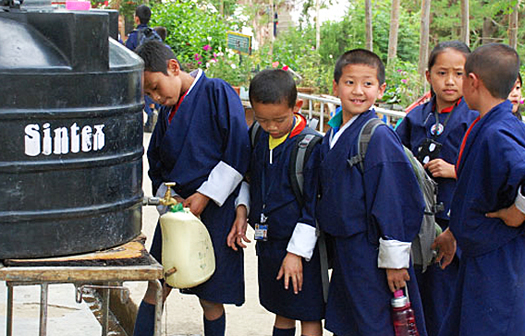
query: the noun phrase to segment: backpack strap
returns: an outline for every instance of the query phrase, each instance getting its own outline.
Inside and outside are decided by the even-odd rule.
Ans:
[[[360,171],[364,173],[364,159],[366,155],[368,146],[375,130],[379,126],[384,124],[380,119],[376,118],[372,118],[367,121],[362,127],[359,133],[358,138],[358,153],[354,156],[347,160],[351,168],[352,166],[359,164]]]
[[[303,196],[304,172],[304,166],[316,145],[320,142],[322,138],[321,135],[316,133],[305,133],[298,135],[295,146],[292,149],[290,156],[289,175],[291,187],[301,208],[304,204]]]
[[[260,124],[256,121],[254,121],[250,129],[249,130],[249,134],[252,147],[252,149],[256,147],[255,146],[257,142],[260,137],[261,131],[262,130]]]

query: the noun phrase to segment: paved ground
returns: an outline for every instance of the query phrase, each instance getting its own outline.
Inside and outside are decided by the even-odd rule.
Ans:
[[[101,334],[101,328],[86,303],[76,304],[74,286],[69,284],[63,285],[50,285],[49,290],[48,336],[73,336],[93,336]],[[226,306],[227,330],[226,334],[230,336],[268,336],[272,334],[273,316],[261,307],[258,300],[256,260],[253,242],[245,252],[246,303],[242,307]],[[181,294],[173,290],[166,303],[163,317],[162,336],[179,336],[202,335],[202,311],[195,296]],[[13,335],[22,336],[38,335],[39,307],[39,286],[34,286],[15,287],[14,304],[14,330]],[[143,232],[148,238],[146,245],[149,248],[158,216],[155,207],[148,207],[143,210]],[[4,283],[0,283],[0,335],[5,335],[6,297],[6,287]],[[143,282],[128,282],[124,284],[130,289],[132,300],[139,304],[145,291],[147,284]],[[144,181],[143,185],[145,195],[151,195],[151,184],[147,175],[148,165],[144,158]],[[145,149],[149,142],[150,134],[146,133],[144,139]],[[249,236],[253,237],[253,232],[249,232]],[[299,329],[295,335],[300,335]]]

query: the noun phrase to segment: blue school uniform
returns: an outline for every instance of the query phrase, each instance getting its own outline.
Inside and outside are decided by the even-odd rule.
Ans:
[[[461,142],[466,131],[474,119],[478,117],[479,113],[469,109],[463,98],[449,113],[438,113],[440,125],[446,123],[442,133],[434,139],[443,145],[438,157],[449,163],[455,164]],[[434,107],[435,105],[435,97],[428,102],[415,108],[415,109],[408,113],[396,130],[403,144],[412,151],[414,155],[417,155],[419,146],[428,138],[433,138],[435,134],[431,131],[436,123]],[[436,218],[440,218],[445,220],[449,219],[448,214],[452,197],[455,187],[456,179],[438,177],[433,179],[438,183],[438,202],[442,202],[444,206],[444,210],[436,214]]]
[[[316,208],[316,214],[321,229],[334,238],[334,262],[326,311],[326,328],[339,336],[351,335],[382,336],[394,335],[390,303],[393,293],[389,290],[385,270],[379,268],[378,250],[380,238],[390,241],[396,241],[408,246],[419,231],[424,209],[424,201],[410,164],[404,153],[398,136],[388,127],[378,127],[370,141],[364,163],[364,172],[360,171],[359,165],[350,165],[348,160],[357,154],[358,134],[367,120],[377,117],[373,109],[349,120],[335,135],[340,132],[337,142],[330,149],[330,140],[334,135],[334,127],[326,134],[320,149],[319,199]],[[402,266],[390,268],[408,268],[411,279],[408,283],[409,294],[416,317],[417,325],[420,335],[426,335],[425,326],[420,299],[413,269],[409,265],[409,248],[405,252],[405,259]],[[341,116],[335,116],[341,124]]]
[[[406,116],[396,130],[403,144],[417,157],[419,148],[426,139],[434,138],[442,147],[438,157],[451,164],[455,164],[463,136],[470,125],[479,114],[476,110],[470,110],[462,98],[448,113],[438,113],[439,123],[446,126],[437,137],[434,132],[436,123],[435,106],[435,96],[430,101],[417,107]],[[425,273],[421,273],[421,269],[415,269],[419,288],[424,309],[427,331],[430,336],[437,335],[452,297],[456,281],[459,265],[459,261],[456,256],[452,262],[444,271],[436,264],[429,266]],[[444,210],[436,214],[437,220],[444,231],[448,226],[448,213],[456,181],[455,179],[438,177],[433,179],[438,183],[438,201],[444,204]]]
[[[297,114],[297,118],[301,119],[296,127],[285,141],[270,151],[268,144],[270,139],[268,133],[263,131],[253,149],[249,172],[250,180],[250,226],[260,222],[260,216],[263,212],[267,219],[268,230],[267,235],[267,241],[258,240],[256,244],[258,263],[259,298],[261,305],[271,312],[287,318],[304,321],[321,320],[324,316],[324,307],[319,254],[318,249],[312,246],[313,254],[304,257],[309,261],[303,260],[303,282],[302,291],[295,295],[291,282],[287,291],[284,287],[284,278],[276,280],[277,275],[287,252],[287,248],[293,235],[304,244],[309,244],[297,234],[296,227],[300,226],[310,232],[311,236],[315,237],[315,223],[310,222],[306,224],[300,221],[302,208],[299,204],[293,191],[289,177],[290,158],[292,150],[296,145],[298,134],[311,134],[316,132],[305,126],[306,120]],[[313,187],[314,165],[313,154],[304,166],[304,201],[312,208],[315,201],[315,194],[311,195],[310,191]]]
[[[126,44],[125,44],[127,48],[133,51],[137,48],[139,43],[138,38],[138,30],[148,27],[148,25],[146,24],[139,24],[136,28],[135,30],[131,31],[128,35],[128,39],[126,40]]]
[[[242,250],[237,252],[227,246],[226,239],[235,218],[234,203],[239,183],[247,170],[250,153],[250,145],[243,107],[236,92],[225,82],[219,79],[208,79],[200,69],[194,82],[184,97],[170,123],[168,119],[173,107],[162,107],[159,115],[158,124],[153,133],[147,154],[150,167],[149,174],[155,192],[163,182],[176,182],[175,192],[185,199],[198,191],[211,198],[201,215],[201,219],[208,229],[213,243],[216,261],[216,271],[207,282],[184,292],[196,294],[199,298],[215,302],[241,305],[244,301],[243,255]],[[152,251],[160,252],[160,234],[152,246]]]
[[[502,220],[485,217],[486,213],[509,207],[514,203],[519,187],[525,185],[525,125],[511,114],[511,102],[505,101],[495,107],[482,118],[474,123],[465,136],[465,145],[459,155],[456,167],[458,179],[451,207],[450,229],[457,240],[458,246],[462,251],[458,278],[453,300],[443,323],[440,334],[444,336],[463,335],[525,335],[525,248],[524,225],[514,228],[506,226]]]

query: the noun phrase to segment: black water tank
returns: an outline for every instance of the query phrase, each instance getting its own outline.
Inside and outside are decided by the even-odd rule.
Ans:
[[[119,245],[136,237],[141,231],[142,169],[142,73],[143,63],[138,57],[109,36],[110,15],[104,12],[86,11],[25,10],[0,7],[0,142],[2,146],[0,153],[0,259],[57,256],[93,251]]]

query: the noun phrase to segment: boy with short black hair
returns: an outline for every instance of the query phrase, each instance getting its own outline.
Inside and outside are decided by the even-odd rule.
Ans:
[[[385,336],[394,335],[390,303],[394,291],[404,288],[408,292],[415,315],[419,335],[426,335],[424,320],[417,284],[410,260],[411,243],[420,230],[424,208],[424,200],[414,173],[397,135],[386,125],[379,125],[371,137],[365,156],[362,160],[363,166],[354,163],[358,153],[359,134],[365,124],[376,116],[373,105],[383,94],[386,86],[384,65],[377,55],[365,49],[354,49],[343,54],[335,65],[333,91],[341,100],[342,111],[328,121],[331,128],[326,134],[320,149],[319,192],[315,214],[321,229],[332,237],[334,257],[333,268],[328,297],[325,328],[340,336],[350,335]]]
[[[462,142],[456,165],[457,183],[451,206],[450,228],[462,252],[455,293],[439,334],[444,336],[463,335],[525,335],[525,240],[523,223],[525,219],[525,199],[523,195],[525,182],[525,125],[512,115],[512,103],[506,99],[517,79],[520,65],[519,57],[515,50],[505,44],[489,44],[478,48],[467,58],[463,82],[463,94],[469,108],[478,110],[480,115],[471,125]]]
[[[144,61],[144,91],[164,107],[160,109],[158,124],[153,133],[147,153],[150,168],[149,173],[153,186],[153,191],[162,196],[166,189],[165,182],[176,182],[174,190],[185,206],[205,224],[210,234],[214,248],[216,263],[215,273],[208,281],[183,292],[197,295],[204,312],[204,336],[224,335],[225,321],[224,303],[242,305],[244,301],[243,251],[232,251],[226,244],[226,239],[235,217],[234,203],[239,185],[247,169],[250,153],[250,147],[244,110],[238,95],[227,83],[219,79],[208,79],[200,69],[190,73],[184,72],[170,49],[160,42],[150,40],[138,48],[137,53]],[[154,289],[149,287],[139,310],[134,335],[153,335]],[[157,225],[150,253],[161,262],[161,225]],[[165,288],[165,297],[169,294],[171,288]]]
[[[128,38],[126,42],[126,47],[131,50],[135,50],[138,46],[140,41],[138,41],[138,32],[142,29],[147,28],[151,17],[151,9],[146,5],[143,4],[136,7],[134,18],[134,21],[136,25],[136,29],[132,31],[128,34]]]
[[[304,189],[301,195],[294,192],[293,182],[289,172],[295,173],[293,159],[300,160],[297,153],[298,142],[302,142],[306,136],[316,136],[317,141],[322,137],[306,125],[306,119],[298,113],[302,105],[302,101],[297,101],[297,91],[295,83],[290,74],[281,69],[260,71],[250,82],[249,95],[257,125],[252,126],[253,149],[248,176],[250,183],[250,205],[249,223],[254,226],[258,261],[259,298],[263,307],[276,315],[272,336],[294,336],[296,320],[301,320],[301,335],[310,336],[322,336],[321,320],[324,316],[324,309],[319,252],[316,246],[317,237],[315,223],[312,217],[302,217],[302,208],[311,208],[315,205],[314,160],[312,155],[304,160]],[[245,236],[247,217],[247,206],[238,205],[236,222],[228,238],[228,243],[233,249],[237,249],[236,244],[244,247],[242,240],[248,241]],[[256,130],[259,125],[263,130],[257,134]],[[311,145],[314,151],[320,146]]]

